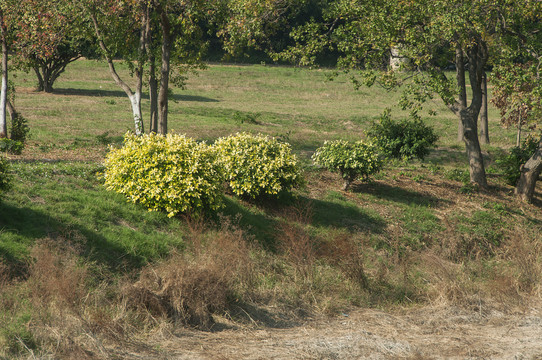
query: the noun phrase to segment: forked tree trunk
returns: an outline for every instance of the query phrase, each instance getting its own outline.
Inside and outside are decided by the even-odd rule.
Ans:
[[[484,71],[482,79],[482,104],[480,112],[480,123],[481,127],[480,132],[480,142],[483,144],[489,144],[490,142],[489,136],[488,121],[488,103],[487,98],[488,100],[487,83],[487,75]]]
[[[469,75],[472,93],[472,98],[470,106],[466,107],[466,90],[464,60],[464,54],[459,45],[456,49],[456,55],[457,81],[460,91],[458,100],[449,107],[459,118],[463,132],[460,134],[465,144],[469,163],[470,181],[482,188],[487,188],[487,182],[482,154],[478,137],[477,122],[482,103],[482,77],[483,69],[487,60],[487,48],[480,38],[479,43],[470,45],[467,51],[469,63]]]
[[[38,91],[42,91],[48,93],[53,93],[53,85],[58,78],[65,70],[68,65],[81,57],[79,54],[71,54],[71,56],[62,57],[56,56],[46,60],[33,59],[36,65],[33,68],[38,80]]]
[[[0,40],[2,44],[1,78],[0,101],[0,138],[4,138],[7,137],[7,114],[6,112],[7,108],[8,76],[8,56],[7,33],[7,29],[5,23],[2,9],[0,9]]]
[[[144,130],[141,108],[141,100],[142,78],[143,74],[141,61],[138,65],[138,70],[136,70],[136,76],[137,84],[135,94],[132,90],[120,77],[117,72],[109,51],[103,40],[103,38],[95,15],[90,11],[90,16],[93,23],[99,46],[102,50],[108,64],[110,72],[115,82],[126,94],[129,98],[132,110],[136,135],[142,135]]]
[[[160,14],[162,33],[162,59],[160,75],[161,75],[159,92],[158,97],[159,114],[158,127],[158,133],[163,135],[167,134],[168,116],[168,100],[170,68],[171,44],[171,25],[166,10],[162,7],[160,7]]]
[[[536,183],[540,174],[542,170],[542,140],[541,140],[536,151],[530,159],[522,166],[521,171],[520,178],[518,181],[515,191],[516,196],[522,200],[526,202],[532,202],[534,195]]]

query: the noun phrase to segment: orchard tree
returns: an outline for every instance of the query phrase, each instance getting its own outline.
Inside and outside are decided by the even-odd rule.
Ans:
[[[500,58],[495,70],[496,74],[494,84],[496,96],[495,103],[500,109],[503,123],[508,124],[517,124],[519,137],[521,126],[528,125],[535,128],[540,126],[542,117],[542,2],[537,0],[523,0],[520,5],[515,2],[508,2],[506,7],[502,8],[500,15],[500,24],[502,35],[499,40]],[[540,138],[537,149],[531,157],[521,168],[520,178],[516,186],[515,193],[522,201],[532,202],[537,181],[542,170],[542,138]]]
[[[10,94],[12,99],[14,90],[10,89],[9,72],[9,57],[12,47],[16,31],[17,17],[13,10],[17,8],[14,0],[7,0],[0,3],[0,34],[1,56],[1,64],[0,68],[1,72],[0,101],[0,138],[4,138],[8,136],[7,127],[7,112],[9,112],[13,123],[19,116],[10,100]]]
[[[136,135],[141,135],[144,131],[142,111],[141,106],[145,43],[147,39],[145,18],[146,12],[142,13],[139,4],[126,1],[108,0],[89,0],[84,3],[84,9],[92,23],[95,35],[103,56],[108,64],[110,72],[115,82],[126,94],[130,101]],[[129,84],[120,77],[113,60],[116,56],[120,56],[127,61],[136,80],[135,91],[131,88]],[[145,3],[141,2],[143,8]]]
[[[147,73],[150,102],[150,131],[163,134],[167,133],[168,123],[168,103],[171,83],[182,86],[188,72],[203,67],[202,57],[207,47],[203,35],[203,26],[213,15],[215,11],[213,2],[200,0],[189,1],[181,0],[86,0],[85,10],[93,24],[95,35],[104,57],[108,63],[111,74],[118,86],[122,88],[130,100],[137,134],[144,133],[141,107],[142,87]],[[121,78],[116,70],[113,60],[118,55],[126,61],[136,79],[135,91]]]
[[[353,83],[371,85],[378,82],[387,88],[393,88],[403,85],[405,90],[399,105],[411,110],[411,115],[417,117],[422,104],[436,93],[457,117],[460,125],[458,135],[464,141],[468,157],[471,182],[482,188],[487,188],[485,169],[478,136],[477,120],[482,107],[484,74],[489,57],[489,49],[497,30],[499,1],[477,0],[468,2],[460,0],[444,1],[369,0],[365,1],[338,0],[331,2],[324,12],[324,22],[311,21],[291,33],[298,44],[281,55],[285,58],[297,61],[303,65],[311,65],[317,53],[329,48],[340,53],[339,66],[352,70],[360,70],[361,77],[353,77]],[[404,74],[389,68],[389,61],[392,50],[400,53],[402,57],[410,59],[410,71]],[[456,69],[453,79],[445,70],[451,65]],[[470,79],[470,86],[467,86],[466,76]]]
[[[52,92],[54,82],[64,72],[67,65],[84,55],[89,56],[92,52],[92,47],[88,39],[86,29],[88,25],[81,17],[72,1],[58,0],[19,0],[15,9],[18,18],[16,35],[13,47],[16,53],[18,62],[24,68],[34,70],[38,80],[38,91]]]

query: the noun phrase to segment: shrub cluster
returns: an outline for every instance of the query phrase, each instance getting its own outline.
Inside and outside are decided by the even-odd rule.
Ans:
[[[184,136],[172,135],[163,136],[154,134],[140,136],[126,135],[123,148],[117,149],[112,149],[106,157],[104,177],[106,187],[127,196],[129,200],[143,204],[150,210],[165,210],[170,217],[180,212],[199,212],[210,209],[217,209],[221,203],[222,181],[223,177],[222,172],[217,165],[215,151],[204,143],[198,143],[194,140]]]
[[[429,153],[429,149],[437,142],[438,138],[433,129],[425,124],[419,119],[405,119],[398,121],[392,120],[387,112],[381,118],[379,122],[374,122],[368,132],[368,134],[383,151],[389,157],[401,159],[407,159],[418,158],[422,160]]]
[[[528,137],[523,142],[522,146],[511,148],[509,152],[496,158],[495,163],[497,168],[503,176],[507,184],[514,186],[516,185],[520,177],[521,173],[520,169],[522,165],[526,163],[530,157],[534,154],[538,147],[538,140],[532,137]]]
[[[378,154],[377,147],[373,144],[369,142],[358,141],[353,143],[343,140],[337,140],[335,141],[326,141],[322,147],[318,148],[312,157],[316,164],[320,165],[332,171],[338,171],[345,181],[343,189],[347,190],[353,181],[362,176],[366,181],[369,176],[378,172],[382,166],[382,161]]]
[[[300,183],[301,177],[296,158],[291,152],[291,147],[272,138],[243,133],[217,140],[213,147],[183,136],[173,135],[163,136],[154,134],[141,136],[126,135],[122,149],[112,149],[106,158],[104,175],[106,187],[127,196],[131,201],[143,204],[150,210],[165,210],[170,217],[178,213],[198,213],[203,211],[214,210],[220,208],[224,181],[227,181],[233,192],[238,195],[254,198],[266,195],[276,195],[282,191],[287,191]]]
[[[301,183],[301,176],[295,155],[291,153],[291,146],[268,136],[258,135],[253,135],[246,133],[239,133],[228,137],[218,139],[214,145],[225,172],[226,180],[231,189],[236,195],[254,198],[271,195],[276,195],[283,191],[287,191]]]

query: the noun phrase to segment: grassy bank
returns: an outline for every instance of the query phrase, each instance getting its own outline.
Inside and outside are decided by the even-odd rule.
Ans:
[[[530,205],[517,202],[491,163],[496,153],[512,145],[514,134],[500,127],[494,111],[490,112],[492,145],[484,148],[488,160],[490,191],[479,193],[465,182],[466,160],[461,146],[455,145],[456,121],[437,100],[430,104],[438,116],[426,118],[440,136],[439,145],[424,162],[389,162],[370,183],[356,182],[351,191],[343,192],[339,176],[311,165],[310,155],[323,141],[340,138],[357,139],[386,107],[393,107],[398,96],[376,88],[354,91],[345,76],[326,83],[326,70],[313,71],[283,67],[215,65],[188,81],[187,90],[172,91],[170,129],[208,141],[239,131],[259,132],[279,137],[291,143],[302,161],[306,185],[280,201],[258,202],[227,196],[221,213],[206,219],[174,218],[129,203],[121,196],[104,190],[100,176],[107,144],[119,144],[124,133],[131,129],[128,102],[109,77],[104,64],[79,60],[60,78],[53,95],[32,92],[33,78],[23,73],[16,78],[18,108],[28,120],[32,133],[28,148],[19,156],[10,156],[14,187],[0,203],[0,359],[43,354],[58,358],[122,358],[117,348],[145,347],[160,356],[147,339],[167,336],[183,325],[215,330],[248,326],[289,326],[313,314],[332,314],[354,306],[386,308],[446,303],[482,312],[491,309],[518,312],[539,300],[542,271],[540,264],[540,202]]]

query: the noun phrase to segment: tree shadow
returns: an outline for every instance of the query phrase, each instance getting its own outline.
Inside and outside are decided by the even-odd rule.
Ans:
[[[117,90],[109,90],[87,89],[63,88],[56,88],[53,90],[53,94],[71,96],[77,96],[100,97],[126,97],[126,95],[123,91]],[[193,95],[177,94],[173,94],[168,97],[172,100],[178,101],[193,102],[219,102],[219,100],[201,96]],[[142,95],[144,99],[148,99],[148,94],[145,93]]]
[[[382,232],[386,226],[386,222],[379,217],[368,213],[353,203],[346,202],[342,203],[311,198],[300,196],[298,206],[304,206],[311,212],[312,216],[311,221],[312,225],[319,227],[327,227],[340,228],[351,232],[358,231],[378,234]]]
[[[465,148],[457,145],[452,147],[444,147],[433,149],[430,151],[429,155],[425,158],[425,162],[433,163],[438,165],[459,166],[457,165],[463,166],[468,163],[468,159]],[[492,159],[489,153],[483,152],[482,153],[483,158],[486,165],[491,162]]]
[[[372,182],[368,183],[355,184],[350,188],[357,193],[368,193],[380,199],[408,205],[415,205],[434,208],[442,205],[452,203],[448,200],[442,199],[434,196],[398,187],[391,186],[387,184],[379,182]]]
[[[73,246],[81,255],[90,261],[107,266],[110,270],[117,271],[127,269],[139,268],[145,264],[145,258],[130,253],[119,245],[112,242],[95,230],[82,226],[72,224],[68,225],[52,217],[48,213],[26,207],[19,208],[0,202],[0,237],[11,237],[10,241],[5,239],[0,249],[0,260],[4,261],[7,265],[22,269],[26,267],[27,260],[21,250],[17,254],[16,249],[10,249],[14,244],[20,244],[28,249],[39,239],[49,239],[62,245],[62,242]]]
[[[277,246],[277,236],[281,229],[280,222],[302,221],[315,227],[329,227],[354,232],[382,233],[387,224],[379,217],[368,213],[354,204],[346,203],[342,204],[337,202],[315,199],[303,196],[282,203],[278,202],[251,202],[254,207],[253,211],[239,202],[232,199],[227,198],[224,214],[231,217],[239,216],[239,225],[247,229],[250,235],[267,250],[275,251]],[[307,218],[292,216],[292,210],[299,213],[306,213]]]
[[[278,224],[277,220],[263,213],[259,214],[255,213],[248,208],[244,206],[239,202],[227,197],[225,199],[225,207],[223,210],[223,215],[234,218],[239,217],[238,221],[240,226],[248,231],[249,235],[251,236],[266,249],[272,251],[276,251],[276,242],[275,235]]]

